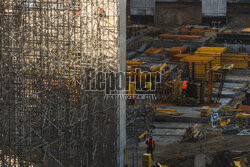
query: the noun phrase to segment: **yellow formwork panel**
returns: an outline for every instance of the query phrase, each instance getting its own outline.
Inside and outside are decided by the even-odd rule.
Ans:
[[[208,70],[215,64],[216,64],[215,59],[215,57],[211,57],[195,56],[188,56],[182,59],[181,60],[181,61],[189,63],[189,72],[191,76],[193,72],[194,72],[194,77],[194,78],[198,80],[202,79],[206,77],[207,71]],[[194,64],[194,71],[193,70],[193,62]]]
[[[197,63],[205,64],[210,62],[214,61],[214,58],[213,57],[209,57],[197,56],[186,56],[188,57],[183,57],[185,58],[181,59],[182,62]]]
[[[204,52],[209,54],[216,53],[224,53],[225,52],[227,48],[225,47],[201,47],[197,49],[196,52]]]
[[[195,52],[195,56],[206,57],[213,57],[214,59],[213,64],[212,62],[213,67],[215,65],[220,65],[221,63],[221,58],[222,54],[226,51],[226,47],[200,47],[202,48],[198,48]]]
[[[232,53],[226,53],[222,55],[221,61],[222,65],[229,64],[234,64],[234,68],[237,68],[244,69],[248,68],[248,61],[250,57],[248,54],[249,53],[238,53],[240,54]]]

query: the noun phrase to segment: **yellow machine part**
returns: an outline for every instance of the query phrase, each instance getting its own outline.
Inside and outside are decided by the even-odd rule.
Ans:
[[[223,127],[227,125],[231,122],[231,119],[229,118],[225,120],[224,120],[220,118],[219,117],[220,126]]]
[[[234,161],[234,165],[237,167],[241,167],[240,161]]]

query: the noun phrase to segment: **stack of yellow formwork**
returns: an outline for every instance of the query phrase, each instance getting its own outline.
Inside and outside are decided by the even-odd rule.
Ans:
[[[188,56],[192,56],[189,54],[176,54],[178,55],[174,55],[171,60],[173,62],[180,62],[181,59]]]
[[[249,68],[248,67],[248,63],[250,60],[250,55],[249,57],[248,53],[241,53],[237,54],[233,53],[226,53],[222,55],[221,63],[222,65],[229,64],[234,64],[234,68],[245,69]]]
[[[243,33],[250,33],[250,28],[246,28],[241,31]]]
[[[226,47],[202,47],[198,48],[195,52],[195,56],[207,57],[211,57],[215,59],[214,60],[212,66],[219,65],[221,65],[221,60],[222,54],[226,51]]]
[[[214,64],[214,58],[212,57],[194,56],[188,56],[180,60],[183,62],[184,62],[188,63],[189,67],[189,71],[190,77],[196,80],[200,80],[204,79],[207,75],[206,75],[208,70],[212,67],[212,64]]]
[[[176,55],[177,54],[181,54],[185,52],[187,48],[186,46],[175,46],[177,47],[173,47],[167,50],[167,56],[171,56],[169,57]]]
[[[152,161],[151,154],[144,154],[143,153],[142,160],[143,167],[151,167],[152,165]]]

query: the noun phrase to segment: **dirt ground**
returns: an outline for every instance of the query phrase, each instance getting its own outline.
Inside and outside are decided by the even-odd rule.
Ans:
[[[210,124],[204,124],[199,128],[203,129],[203,128],[207,129],[207,136],[206,140],[202,140],[197,142],[183,142],[179,140],[175,142],[170,144],[166,143],[156,143],[156,149],[154,152],[154,160],[152,165],[156,165],[157,162],[164,162],[168,160],[168,159],[172,159],[178,156],[188,157],[188,161],[183,162],[183,164],[178,166],[179,167],[183,166],[186,167],[192,167],[193,165],[194,156],[201,153],[207,155],[211,155],[223,151],[250,151],[250,136],[238,136],[234,134],[230,134],[226,135],[222,133],[220,129],[212,129]],[[147,146],[143,145],[137,148],[137,154],[138,160],[137,158],[138,163],[133,166],[138,166],[138,167],[142,166],[141,163],[141,157],[145,152]],[[245,93],[241,93],[241,94],[234,98],[231,104],[232,107],[237,103],[241,101],[245,98]],[[176,165],[169,165],[169,167],[174,166]]]
[[[227,151],[250,151],[250,136],[225,135],[220,132],[216,131],[209,131],[208,135],[206,140],[204,140],[197,142],[180,142],[180,141],[170,144],[165,145],[161,145],[157,147],[154,153],[154,160],[152,165],[154,165],[158,162],[163,162],[169,159],[172,159],[178,156],[189,157],[189,159],[193,159],[195,155],[202,153],[209,155],[213,154],[217,152],[229,150]],[[138,166],[140,167],[141,165],[141,154],[142,156],[144,152],[145,154],[146,147],[142,147],[138,148]],[[184,167],[193,167],[190,163],[192,162],[188,161],[184,163]],[[193,160],[192,163],[193,165]]]
[[[161,149],[156,152],[157,159],[161,160],[173,158],[177,155],[190,156],[195,155],[200,153],[211,154],[217,152],[226,150],[235,151],[249,151],[250,149],[250,136],[246,136],[226,135],[221,135],[217,134],[219,135],[214,137],[210,136],[206,141],[196,142],[198,143],[184,142],[180,142],[171,144],[160,148]]]

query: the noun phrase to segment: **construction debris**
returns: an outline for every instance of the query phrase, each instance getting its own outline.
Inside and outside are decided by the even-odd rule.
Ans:
[[[203,132],[203,131],[199,129],[198,124],[194,124],[193,126],[187,128],[182,141],[186,142],[189,141],[200,141],[202,139],[206,139],[206,132]]]
[[[250,129],[245,129],[241,131],[236,135],[243,136],[244,135],[245,137],[245,135],[249,136],[250,134]]]

